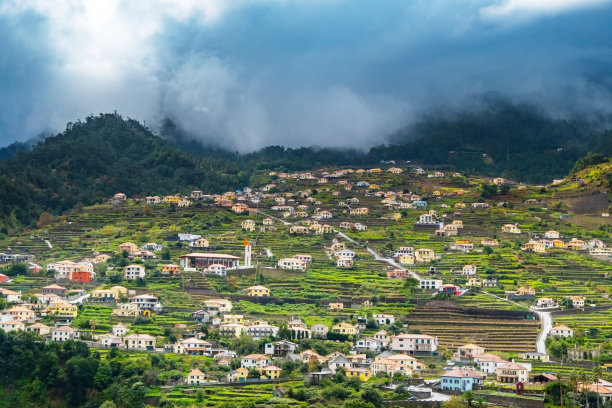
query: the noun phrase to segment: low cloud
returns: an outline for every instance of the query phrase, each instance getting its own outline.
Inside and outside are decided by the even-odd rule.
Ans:
[[[61,131],[67,122],[102,112],[116,111],[154,126],[168,116],[194,136],[210,143],[246,152],[269,144],[368,147],[382,142],[385,137],[428,110],[440,106],[468,106],[474,97],[492,90],[516,100],[538,103],[558,117],[587,117],[599,120],[608,118],[612,109],[612,26],[612,1],[603,0],[472,0],[433,0],[426,2],[323,0],[151,0],[88,2],[61,0],[51,3],[41,0],[8,1],[0,3],[0,144],[32,137],[44,130]]]

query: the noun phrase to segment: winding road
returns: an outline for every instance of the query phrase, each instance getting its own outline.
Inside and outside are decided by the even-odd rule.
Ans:
[[[373,255],[376,261],[386,262],[386,263],[395,268],[401,269],[405,269],[399,264],[391,258],[384,257],[374,249],[366,245],[364,245],[340,231],[334,230],[335,233],[347,240],[357,245],[364,246],[369,253]],[[418,273],[408,270],[408,271],[412,277],[418,280],[422,279]]]
[[[552,320],[550,312],[540,311],[533,308],[530,308],[538,317],[541,323],[541,330],[537,337],[536,346],[537,352],[540,353],[546,354],[546,346],[545,342],[548,334],[552,327]],[[334,229],[335,233],[351,243],[364,247],[369,253],[373,255],[376,261],[384,262],[395,268],[406,269],[391,258],[384,257],[374,249],[355,240],[343,232]],[[525,309],[525,306],[485,291],[481,292],[496,298],[520,307]],[[277,217],[266,214],[261,211],[257,211],[257,212],[281,222],[285,225],[290,225],[292,224]],[[410,275],[414,278],[420,281],[423,278],[417,273],[409,270]]]
[[[550,312],[540,311],[533,308],[530,308],[538,317],[541,323],[541,330],[537,337],[536,348],[538,353],[546,354],[546,338],[552,327],[552,320]],[[366,245],[366,250],[374,256],[375,260],[385,262],[396,268],[402,268],[399,264],[392,259],[384,257],[372,248]],[[525,306],[485,291],[484,293],[517,306],[524,308]],[[357,245],[363,245],[353,239],[344,233],[339,231],[334,231],[339,235],[345,239]],[[409,271],[412,277],[421,281],[421,276],[413,271]]]
[[[550,331],[552,327],[552,322],[551,313],[549,312],[538,311],[531,309],[538,317],[541,323],[542,327],[537,339],[537,352],[540,353],[546,354],[546,347],[545,343],[547,336]]]

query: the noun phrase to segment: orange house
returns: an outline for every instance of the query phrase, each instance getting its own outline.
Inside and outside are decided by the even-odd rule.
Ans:
[[[181,274],[180,273],[180,267],[177,265],[171,264],[167,264],[162,267],[162,274],[177,275]]]
[[[91,282],[92,278],[92,273],[88,271],[76,271],[72,273],[72,281],[75,282]]]

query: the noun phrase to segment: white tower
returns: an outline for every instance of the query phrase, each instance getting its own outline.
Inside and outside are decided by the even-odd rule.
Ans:
[[[251,246],[249,242],[245,239],[245,245],[244,243],[245,249],[245,267],[251,267]]]

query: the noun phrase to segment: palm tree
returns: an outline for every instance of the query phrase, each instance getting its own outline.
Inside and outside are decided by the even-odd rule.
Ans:
[[[573,369],[569,375],[569,384],[570,388],[572,391],[572,406],[576,405],[575,404],[575,397],[577,389],[577,385],[578,377],[575,371]]]
[[[601,368],[598,363],[598,365],[593,369],[593,380],[597,385],[596,384],[597,404],[597,408],[600,408],[599,389],[598,391],[599,384],[600,378],[601,380],[601,375],[602,373]]]
[[[562,378],[560,373],[559,372],[555,372],[556,376],[560,384],[559,383],[560,401],[560,405],[563,406],[564,404],[563,395]]]
[[[579,376],[579,378],[582,382],[582,386],[584,394],[585,400],[585,408],[589,408],[588,393],[589,388],[587,383],[588,379],[586,372],[582,371],[580,371]]]

